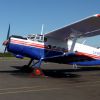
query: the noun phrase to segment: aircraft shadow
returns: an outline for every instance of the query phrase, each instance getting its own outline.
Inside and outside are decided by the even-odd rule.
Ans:
[[[49,69],[44,69],[42,70],[44,74],[46,77],[59,78],[73,78],[81,76],[80,75],[74,74],[67,72],[65,71],[67,70],[63,70],[51,69],[53,70]],[[11,74],[16,75],[31,75],[29,74],[33,71],[30,69],[26,71],[27,70],[21,70],[21,67],[17,66],[13,66],[11,67],[16,68],[18,72],[16,74],[16,72]]]
[[[61,70],[53,69],[51,70],[47,69],[43,69],[43,72],[46,77],[59,78],[76,78],[80,76],[80,75],[67,72],[65,71],[67,70]],[[8,70],[4,70],[0,71],[0,74],[5,73],[3,74],[8,74],[13,75],[19,77],[28,78],[26,77],[31,77],[31,74],[32,70],[30,69],[26,71],[27,70],[21,70],[21,66],[10,66],[16,69]],[[33,77],[32,76],[32,78],[33,78]]]
[[[81,76],[77,73],[74,72],[78,72],[91,71],[100,71],[100,67],[81,67],[77,69],[43,69],[43,72],[46,76],[56,78],[77,78]],[[13,75],[19,76],[26,77],[30,75],[31,75],[32,70],[31,69],[27,71],[25,70],[21,70],[21,66],[10,66],[16,69],[14,70],[6,70],[0,71],[0,73],[7,73]]]
[[[81,76],[77,73],[74,72],[82,72],[86,71],[84,72],[89,71],[100,71],[100,67],[81,67],[77,69],[43,69],[43,73],[47,76],[49,77],[60,78],[77,78]],[[33,71],[31,69],[27,71],[25,70],[26,71],[22,70],[21,71],[21,66],[10,66],[12,67],[18,69],[13,71],[14,72],[10,72],[14,75],[20,75],[24,76],[31,75],[29,74]]]
[[[77,69],[47,69],[49,70],[45,69],[42,71],[46,74],[45,75],[52,77],[57,77],[55,78],[59,77],[57,78],[69,77],[70,78],[79,77],[81,76],[77,73],[74,72],[80,72],[93,71],[100,71],[100,67],[81,67]]]

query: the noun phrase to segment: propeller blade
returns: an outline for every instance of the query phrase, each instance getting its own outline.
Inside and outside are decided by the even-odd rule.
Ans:
[[[7,35],[6,41],[7,40],[9,40],[10,34],[10,23],[9,25]],[[7,45],[4,50],[4,54],[7,50]]]
[[[7,41],[9,39],[10,33],[10,23],[9,25],[7,35]]]

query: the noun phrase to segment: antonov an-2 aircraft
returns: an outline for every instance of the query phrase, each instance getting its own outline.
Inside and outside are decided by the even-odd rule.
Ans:
[[[99,65],[100,63],[100,50],[99,48],[95,48],[90,46],[78,43],[77,42],[78,39],[83,38],[90,37],[98,35],[100,35],[100,14],[96,14],[96,15],[91,16],[66,26],[50,32],[45,34],[33,34],[29,35],[26,37],[11,35],[13,36],[9,36],[10,32],[10,24],[8,29],[7,40],[2,44],[5,45],[5,51],[11,52],[13,54],[18,58],[29,57],[30,59],[30,61],[28,65],[23,68],[27,69],[30,67],[31,67],[33,71],[32,72],[35,76],[39,76],[43,75],[43,73],[41,69],[41,64],[43,61],[46,62],[51,62],[65,64],[80,65],[84,66]],[[29,65],[33,64],[32,65],[32,66]],[[34,61],[35,59],[35,63]]]

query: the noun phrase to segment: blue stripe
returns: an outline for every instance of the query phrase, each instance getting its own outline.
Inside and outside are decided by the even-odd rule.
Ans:
[[[100,60],[91,60],[93,61],[89,61],[79,62],[73,62],[69,64],[75,64],[83,66],[89,66],[100,65]]]
[[[17,55],[18,54],[24,56],[28,56],[26,57],[37,59],[49,57],[60,55],[64,54],[62,53],[64,52],[52,50],[48,50],[40,48],[33,47],[21,45],[15,44],[10,43],[7,47],[7,49],[8,51],[13,53]]]

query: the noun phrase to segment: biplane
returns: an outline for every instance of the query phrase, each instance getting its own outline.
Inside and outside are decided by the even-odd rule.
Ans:
[[[44,62],[50,62],[64,64],[77,65],[86,66],[99,65],[100,63],[100,48],[93,47],[79,43],[77,43],[77,40],[83,38],[92,37],[98,35],[100,35],[100,14],[95,14],[97,15],[90,16],[88,17],[73,23],[58,29],[52,31],[44,34],[31,34],[26,37],[13,35],[10,36],[10,24],[8,30],[7,37],[6,41],[4,41],[3,45],[5,45],[5,51],[11,52],[13,54],[18,58],[30,57],[30,60],[28,64],[25,68],[28,69],[30,66],[32,69],[32,73],[36,76],[44,75],[43,74],[41,67],[41,63]],[[32,66],[29,65],[33,64],[32,65]]]

